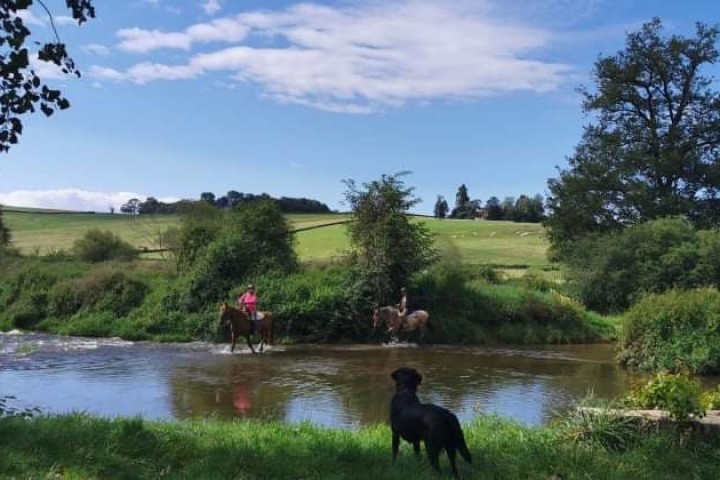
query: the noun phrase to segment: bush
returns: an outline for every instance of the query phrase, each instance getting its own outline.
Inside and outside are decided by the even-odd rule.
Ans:
[[[661,219],[630,227],[620,232],[603,236],[590,237],[575,244],[566,259],[569,269],[567,279],[575,294],[590,308],[602,312],[623,311],[648,293],[660,293],[673,288],[685,289],[706,286],[720,286],[720,233],[716,231],[697,231],[689,222],[679,219]]]
[[[718,385],[716,389],[709,391],[703,393],[700,400],[702,408],[709,410],[720,410],[720,385]]]
[[[638,419],[623,415],[614,411],[606,409],[601,409],[595,413],[584,410],[576,410],[561,418],[556,423],[562,437],[577,443],[583,443],[597,445],[608,451],[624,451],[633,446],[640,438]]]
[[[648,371],[666,370],[674,373],[686,369],[695,374],[711,374],[720,372],[720,292],[710,288],[688,291],[674,290],[666,293],[648,295],[627,312],[622,323],[619,358],[621,363],[632,368]]]
[[[124,316],[141,304],[148,289],[146,285],[141,281],[131,278],[122,271],[100,271],[87,273],[84,277],[65,280],[58,283],[51,289],[48,295],[48,310],[51,315],[63,318],[69,317],[83,310],[99,312],[99,311],[108,312],[118,317]]]
[[[138,257],[138,252],[134,247],[111,232],[94,229],[86,232],[83,237],[75,241],[73,248],[73,252],[79,259],[90,262],[100,262],[112,260],[130,260]]]
[[[325,269],[299,272],[285,276],[271,275],[260,276],[256,281],[261,310],[273,310],[276,319],[275,336],[290,336],[297,339],[310,341],[349,340],[365,340],[371,329],[372,319],[370,306],[364,311],[353,311],[351,307],[352,292],[350,287],[352,280],[349,269],[342,267],[329,267]],[[244,286],[238,285],[236,290],[241,291]]]
[[[627,405],[646,409],[658,409],[668,412],[671,418],[677,420],[684,420],[692,416],[704,416],[705,412],[701,405],[701,387],[697,382],[686,375],[680,374],[671,374],[660,372],[653,377],[645,384],[634,387],[626,399]]]

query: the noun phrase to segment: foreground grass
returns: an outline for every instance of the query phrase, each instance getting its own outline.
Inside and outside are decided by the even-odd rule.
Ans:
[[[246,422],[227,423],[213,422],[154,423],[135,419],[106,420],[80,415],[33,418],[0,418],[0,478],[136,479],[141,478],[327,479],[435,479],[425,458],[414,459],[409,444],[402,444],[400,458],[396,465],[390,461],[390,432],[387,426],[368,427],[357,432],[319,428],[308,425],[289,425]],[[489,479],[545,479],[558,474],[565,479],[701,479],[720,478],[720,449],[715,445],[677,442],[668,436],[650,436],[623,453],[611,453],[597,446],[576,444],[562,438],[558,430],[549,427],[531,428],[493,417],[483,417],[464,429],[474,459],[473,467],[460,462],[461,474],[466,478]],[[447,460],[443,457],[440,463],[446,478],[450,478]]]
[[[98,229],[110,231],[138,248],[158,249],[161,235],[168,228],[178,226],[178,217],[174,215],[146,215],[133,218],[121,215],[99,214],[75,214],[53,215],[34,213],[16,213],[4,212],[4,220],[12,232],[14,245],[24,253],[46,253],[72,247],[74,241],[90,229]],[[436,236],[439,245],[449,245],[456,251],[463,263],[546,269],[550,267],[546,254],[547,246],[542,225],[494,221],[481,221],[420,218]],[[299,258],[303,261],[313,262],[330,260],[345,253],[350,247],[345,225],[332,225],[327,227],[298,232],[296,248]],[[288,218],[295,229],[300,229],[339,222],[348,219],[346,214],[289,214]]]

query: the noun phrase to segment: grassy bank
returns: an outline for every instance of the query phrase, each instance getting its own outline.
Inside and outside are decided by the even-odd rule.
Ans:
[[[390,433],[387,426],[376,426],[357,431],[333,430],[310,426],[239,422],[152,423],[136,419],[107,420],[78,415],[25,419],[0,417],[0,478],[104,478],[111,479],[163,478],[308,479],[434,479],[424,454],[416,461],[409,444],[402,444],[399,461],[394,465],[390,458]],[[474,458],[473,466],[459,465],[464,478],[489,479],[548,479],[552,475],[561,475],[565,479],[637,479],[720,478],[720,450],[717,445],[676,440],[668,434],[650,434],[621,452],[611,452],[594,443],[574,443],[560,428],[546,427],[531,428],[493,417],[482,417],[465,428],[467,441]],[[449,479],[447,460],[443,457],[440,464]]]
[[[38,330],[67,335],[98,336],[116,336],[131,340],[184,341],[199,339],[221,341],[226,333],[218,328],[218,303],[211,298],[203,302],[196,301],[195,285],[191,280],[176,276],[169,262],[134,262],[90,264],[63,258],[26,257],[13,260],[4,267],[0,285],[0,329],[7,330],[15,328]],[[588,343],[614,340],[615,328],[606,319],[588,312],[579,304],[551,289],[552,282],[514,280],[500,283],[491,269],[442,263],[416,278],[411,287],[413,308],[431,311],[431,328],[423,338],[411,334],[407,340],[437,343],[498,344]],[[385,334],[371,330],[372,306],[368,304],[359,310],[351,310],[352,278],[348,268],[338,265],[281,275],[271,274],[253,280],[261,289],[262,308],[274,311],[276,337],[291,342],[377,342],[386,340]],[[219,294],[232,301],[233,292],[242,291],[244,282]]]
[[[5,212],[4,220],[13,233],[13,244],[24,253],[44,253],[70,249],[74,241],[82,236],[87,230],[96,229],[109,231],[138,248],[154,249],[160,247],[158,241],[162,232],[179,224],[178,216],[171,215],[146,215],[133,218],[121,215],[99,214],[90,215],[84,214],[54,215],[35,213],[31,210],[26,213]],[[547,246],[542,225],[496,221],[444,220],[422,218],[430,230],[437,235],[437,243],[454,247],[465,263],[544,269],[552,268],[546,257]],[[345,225],[334,225],[323,228],[302,231],[297,234],[296,250],[301,261],[326,261],[343,254],[349,247]],[[299,229],[342,221],[349,217],[341,214],[287,214],[294,228]]]

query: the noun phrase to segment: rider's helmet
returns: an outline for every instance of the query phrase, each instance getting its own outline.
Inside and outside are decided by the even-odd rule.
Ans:
[[[248,290],[254,290],[255,288],[253,284],[248,284],[247,289]]]

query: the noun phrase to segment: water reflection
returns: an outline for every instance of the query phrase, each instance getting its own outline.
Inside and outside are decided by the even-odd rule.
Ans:
[[[225,346],[198,343],[187,345],[163,345],[61,338],[34,334],[25,338],[0,336],[0,395],[14,394],[29,406],[37,406],[47,412],[85,411],[106,416],[139,414],[148,418],[181,419],[198,417],[270,419],[287,422],[309,421],[318,425],[353,427],[386,421],[388,403],[394,389],[389,374],[400,365],[415,367],[423,373],[424,380],[419,392],[421,399],[443,405],[456,411],[462,421],[469,421],[480,412],[498,413],[531,424],[546,422],[556,413],[571,407],[591,390],[599,398],[611,398],[622,394],[628,386],[629,377],[614,365],[612,347],[607,345],[566,347],[501,349],[456,347],[304,346],[274,348],[264,355],[228,354]]]

